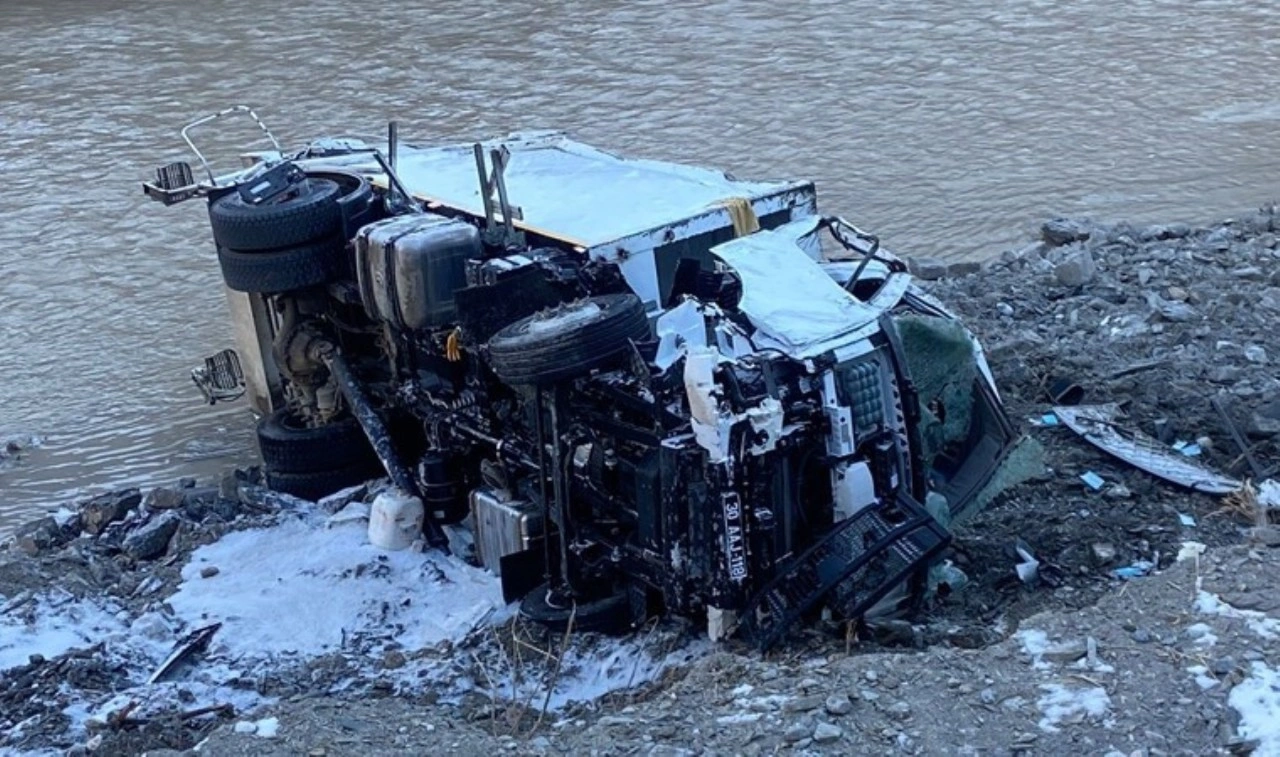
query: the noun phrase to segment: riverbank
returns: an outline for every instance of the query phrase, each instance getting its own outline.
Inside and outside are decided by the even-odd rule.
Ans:
[[[1200,494],[1143,473],[1083,442],[1048,413],[1050,377],[1066,377],[1082,389],[1084,403],[1120,402],[1128,414],[1118,421],[1221,473],[1257,480],[1280,460],[1280,392],[1273,361],[1280,359],[1280,266],[1276,266],[1280,217],[1271,208],[1207,227],[1046,223],[1043,239],[981,266],[913,260],[923,287],[959,314],[983,340],[1007,408],[1029,436],[1023,452],[1044,471],[1007,491],[958,532],[952,562],[969,577],[966,587],[911,621],[887,622],[854,636],[818,625],[765,658],[734,642],[715,648],[678,620],[656,624],[627,639],[548,636],[514,621],[489,579],[472,567],[425,553],[379,553],[365,542],[362,515],[377,484],[312,504],[269,493],[247,469],[215,482],[103,495],[20,529],[0,562],[0,750],[120,754],[167,748],[211,754],[574,753],[765,753],[781,749],[812,752],[1177,754],[1280,753],[1280,592],[1273,585],[1280,535],[1241,499]],[[221,624],[177,666],[163,668],[188,634]],[[1209,400],[1217,396],[1250,449],[1245,457]],[[1019,580],[1016,565],[1036,562],[1035,578]]]

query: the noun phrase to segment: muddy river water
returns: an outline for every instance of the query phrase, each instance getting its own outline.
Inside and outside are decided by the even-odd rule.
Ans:
[[[154,165],[184,156],[176,131],[187,119],[231,104],[249,102],[293,145],[325,132],[379,134],[390,117],[417,140],[461,139],[531,128],[557,128],[616,151],[723,166],[741,176],[815,179],[823,205],[881,233],[898,253],[953,257],[994,255],[1026,238],[1038,220],[1052,214],[1196,221],[1243,211],[1279,193],[1280,28],[1270,4],[1243,0],[933,0],[899,4],[854,0],[681,0],[386,3],[278,0],[2,0],[0,25],[0,436],[37,436],[43,444],[0,468],[0,533],[28,514],[89,490],[208,474],[253,458],[252,419],[243,403],[204,407],[186,373],[204,355],[231,344],[219,274],[201,206],[162,207],[144,200],[138,186]],[[229,127],[223,146],[250,144],[254,134]]]

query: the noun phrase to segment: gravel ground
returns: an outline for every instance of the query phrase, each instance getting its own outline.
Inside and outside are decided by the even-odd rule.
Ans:
[[[64,680],[118,692],[128,677],[93,653],[74,653],[0,674],[0,755],[8,748],[124,754],[169,747],[207,754],[595,753],[610,754],[902,753],[907,754],[1192,754],[1237,753],[1280,754],[1279,660],[1280,591],[1272,586],[1280,534],[1226,507],[1223,499],[1175,487],[1110,458],[1059,425],[1045,425],[1048,384],[1062,376],[1080,385],[1086,403],[1121,402],[1123,423],[1168,443],[1195,442],[1203,463],[1240,478],[1263,479],[1280,460],[1280,404],[1274,360],[1280,360],[1280,266],[1276,265],[1280,218],[1270,206],[1235,220],[1202,227],[1178,224],[1146,228],[1062,220],[1045,224],[1044,239],[981,266],[912,261],[925,287],[963,317],[983,341],[1009,412],[1029,437],[1023,453],[1043,460],[1044,472],[1009,489],[958,530],[950,560],[969,577],[965,588],[913,619],[848,630],[819,624],[799,631],[767,658],[737,643],[697,647],[697,630],[670,620],[647,629],[636,643],[685,660],[636,688],[546,712],[538,695],[445,696],[444,687],[402,686],[404,669],[434,665],[456,680],[478,680],[510,662],[515,647],[537,650],[519,673],[536,684],[559,678],[562,641],[509,625],[449,648],[393,649],[351,683],[351,660],[335,654],[238,683],[276,702],[259,711],[106,723],[85,743],[67,741],[60,709],[32,693],[58,691]],[[72,597],[109,597],[131,618],[141,617],[172,592],[191,550],[227,532],[276,522],[282,507],[241,475],[218,487],[163,491],[99,534],[84,534],[86,511],[21,529],[9,555],[0,552],[0,615],[23,596],[57,583]],[[1024,583],[1015,574],[1018,545],[1040,560],[1038,579]],[[1249,446],[1250,464],[1209,401],[1218,396]],[[134,534],[162,527],[166,511],[176,529],[159,548]],[[1122,582],[1114,570],[1147,565],[1149,574]],[[1177,561],[1189,541],[1208,547],[1200,557]],[[567,646],[578,653],[604,642],[575,636]],[[1098,491],[1080,481],[1086,471],[1104,479]]]

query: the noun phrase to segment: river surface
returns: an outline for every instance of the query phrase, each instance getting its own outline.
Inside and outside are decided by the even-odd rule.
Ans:
[[[89,491],[208,475],[254,458],[251,417],[244,403],[204,407],[187,375],[200,358],[231,343],[218,270],[201,205],[166,208],[144,199],[138,186],[157,164],[185,157],[177,129],[190,118],[236,103],[252,103],[287,143],[295,145],[325,133],[381,134],[393,117],[414,140],[466,139],[534,128],[560,129],[614,151],[721,166],[744,178],[813,178],[824,206],[876,231],[898,253],[955,258],[993,255],[1026,239],[1040,219],[1059,214],[1140,220],[1210,220],[1246,210],[1276,195],[1280,163],[1280,29],[1272,6],[1250,0],[923,0],[919,2],[707,0],[359,3],[336,0],[0,0],[0,436],[34,435],[43,443],[0,469],[0,533],[28,515]],[[257,147],[248,121],[220,130],[214,146]]]

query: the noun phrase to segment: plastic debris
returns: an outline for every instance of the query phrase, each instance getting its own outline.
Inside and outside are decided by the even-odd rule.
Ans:
[[[1059,424],[1057,416],[1050,412],[1042,415],[1040,420],[1041,420],[1042,425],[1049,426],[1055,426]]]
[[[1105,484],[1104,479],[1093,471],[1088,471],[1080,476],[1081,480],[1091,489],[1095,491],[1101,490]]]
[[[1037,580],[1039,576],[1040,561],[1033,555],[1025,544],[1019,542],[1015,547],[1015,551],[1021,561],[1015,565],[1015,570],[1020,580],[1025,584],[1034,584]]]
[[[1142,561],[1137,561],[1128,566],[1118,568],[1112,571],[1114,576],[1123,580],[1128,580],[1143,577],[1149,574],[1155,567],[1153,562],[1144,560]]]
[[[1196,527],[1196,521],[1193,516],[1182,513],[1178,513],[1179,520],[1182,525],[1188,527]]]
[[[1172,444],[1172,448],[1187,457],[1198,457],[1202,452],[1201,445],[1195,442],[1188,442],[1180,440]]]
[[[1179,562],[1190,559],[1196,559],[1207,550],[1207,546],[1201,542],[1191,541],[1186,541],[1182,543],[1175,559]]]

